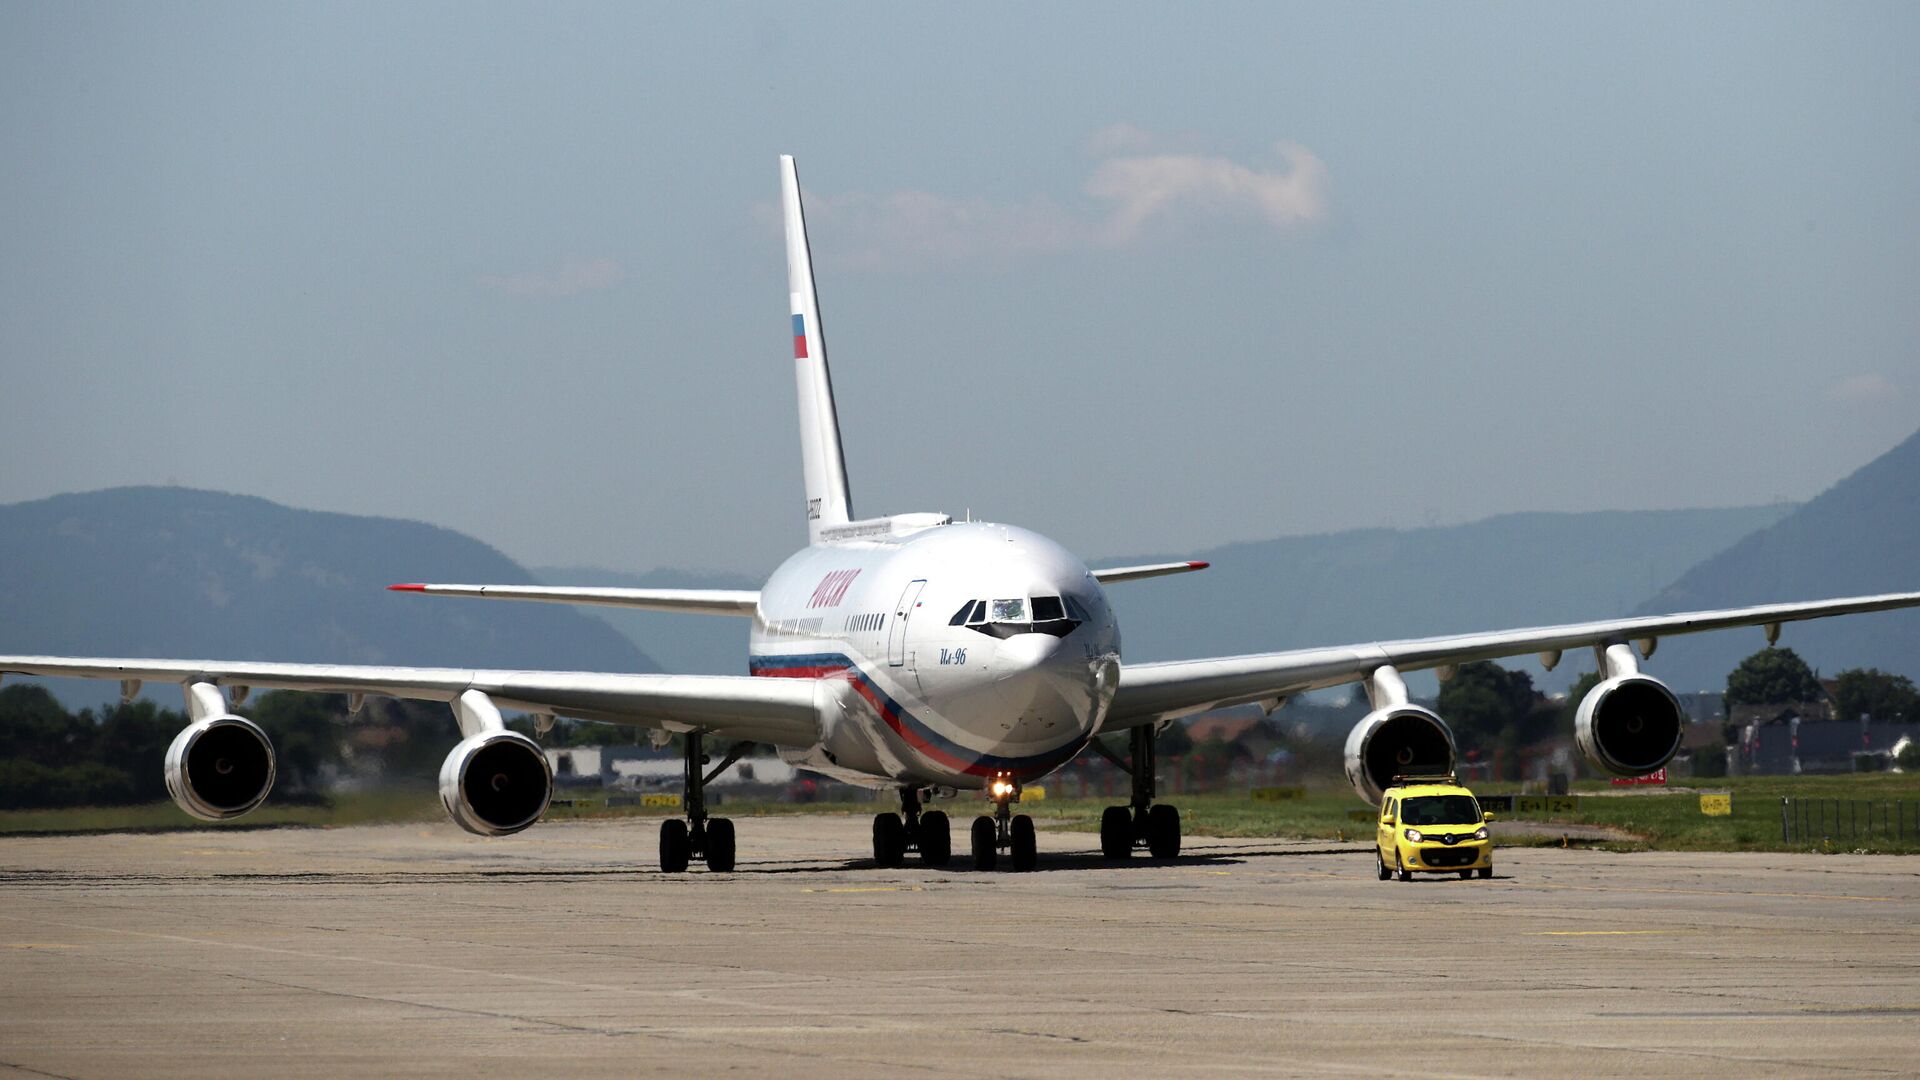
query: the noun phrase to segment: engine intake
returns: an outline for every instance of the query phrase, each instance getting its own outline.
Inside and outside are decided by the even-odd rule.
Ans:
[[[1611,677],[1596,685],[1582,700],[1576,714],[1575,737],[1584,754],[1594,766],[1611,774],[1626,776],[1643,775],[1664,767],[1680,749],[1685,722],[1684,713],[1675,695],[1660,681],[1638,673]]]
[[[229,820],[258,808],[270,791],[276,775],[276,760],[269,737],[252,721],[236,715],[216,715],[194,722],[179,733],[170,745],[165,758],[165,782],[172,800],[189,815],[207,821]]]
[[[443,764],[438,785],[442,802],[449,816],[466,831],[485,836],[500,836],[518,832],[535,823],[547,809],[553,790],[552,766],[537,744],[525,736],[505,729],[474,734],[457,745]]]
[[[1345,769],[1350,784],[1360,799],[1376,806],[1396,775],[1449,773],[1454,767],[1456,748],[1451,731],[1438,715],[1421,706],[1405,704],[1378,709],[1364,717],[1351,731],[1345,745]]]

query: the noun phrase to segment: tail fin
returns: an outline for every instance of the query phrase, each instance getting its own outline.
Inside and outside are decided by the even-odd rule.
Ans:
[[[822,529],[851,521],[852,509],[816,293],[794,159],[784,154],[781,158],[782,192],[799,406],[799,416],[810,541],[818,542]]]

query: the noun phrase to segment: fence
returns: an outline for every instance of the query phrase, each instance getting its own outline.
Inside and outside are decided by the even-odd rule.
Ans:
[[[1781,802],[1782,843],[1828,840],[1888,839],[1904,842],[1910,839],[1920,841],[1920,802],[1782,797]]]

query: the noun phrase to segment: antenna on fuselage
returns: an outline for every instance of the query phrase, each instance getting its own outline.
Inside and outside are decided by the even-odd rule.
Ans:
[[[848,523],[852,517],[851,501],[812,268],[794,157],[781,155],[782,196],[790,290],[790,303],[809,536],[811,542],[818,542],[823,528]]]

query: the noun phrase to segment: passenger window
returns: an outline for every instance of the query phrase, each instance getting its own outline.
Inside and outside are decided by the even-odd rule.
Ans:
[[[1032,598],[1032,608],[1033,620],[1037,622],[1044,621],[1060,620],[1066,617],[1064,608],[1059,597],[1047,596],[1037,596]]]
[[[1023,622],[1027,621],[1025,600],[1020,598],[1014,599],[994,599],[991,604],[992,620],[996,622]]]
[[[1384,804],[1381,815],[1383,822],[1391,822],[1393,818],[1395,810],[1395,800],[1389,797]]]
[[[949,625],[956,626],[964,625],[968,620],[976,604],[981,603],[977,599],[967,602],[950,620]]]

